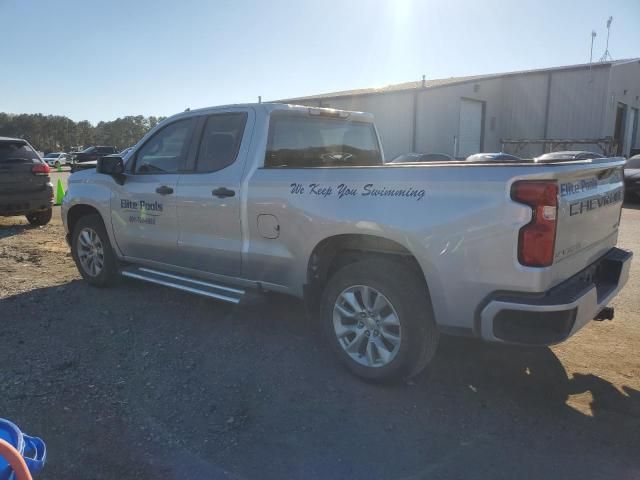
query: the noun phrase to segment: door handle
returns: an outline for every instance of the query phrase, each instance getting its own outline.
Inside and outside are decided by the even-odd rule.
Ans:
[[[220,188],[215,189],[212,191],[212,195],[218,197],[218,198],[231,197],[235,196],[235,191],[222,187]]]
[[[173,188],[170,187],[165,185],[163,185],[155,189],[156,193],[163,195],[171,194],[174,192]]]

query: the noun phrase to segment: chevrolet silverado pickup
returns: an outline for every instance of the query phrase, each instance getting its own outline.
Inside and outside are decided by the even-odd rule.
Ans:
[[[405,378],[419,373],[435,355],[440,333],[467,335],[488,341],[525,345],[549,345],[564,341],[592,320],[612,317],[612,309],[606,306],[627,281],[632,254],[616,247],[624,189],[621,157],[547,162],[454,161],[386,164],[371,114],[279,104],[248,104],[188,111],[169,118],[146,135],[125,157],[111,156],[98,159],[97,168],[72,174],[61,210],[72,254],[82,277],[95,286],[107,286],[124,276],[237,304],[249,289],[280,292],[301,298],[321,324],[337,357],[355,374],[369,380]]]

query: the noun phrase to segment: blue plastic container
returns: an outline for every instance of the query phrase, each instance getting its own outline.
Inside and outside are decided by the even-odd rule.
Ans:
[[[26,435],[13,423],[4,419],[0,419],[0,438],[13,445],[16,449],[23,457],[28,468],[32,475],[36,474],[43,468],[46,458],[46,447],[43,441],[39,438]],[[13,470],[6,460],[0,456],[0,480],[15,480],[15,476]]]

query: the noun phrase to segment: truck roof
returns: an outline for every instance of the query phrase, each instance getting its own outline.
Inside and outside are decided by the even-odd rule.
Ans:
[[[350,111],[319,107],[309,107],[307,106],[270,102],[264,103],[254,103],[232,104],[187,110],[174,115],[167,119],[172,119],[190,115],[191,114],[214,113],[219,110],[226,110],[232,108],[252,108],[256,110],[261,110],[269,115],[274,111],[290,111],[307,112],[311,111],[324,112],[336,115],[344,113],[346,118],[354,119],[365,122],[373,122],[374,118],[372,114],[364,112]]]

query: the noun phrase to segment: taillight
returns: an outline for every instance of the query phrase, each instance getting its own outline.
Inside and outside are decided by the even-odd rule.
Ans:
[[[530,206],[532,210],[532,217],[531,222],[521,228],[519,233],[518,254],[519,261],[522,265],[534,267],[544,267],[549,266],[553,263],[556,233],[558,201],[558,189],[556,181],[519,181],[512,184],[511,195],[513,200]]]
[[[45,163],[39,163],[32,166],[32,173],[36,175],[49,175],[50,173],[50,167]]]

